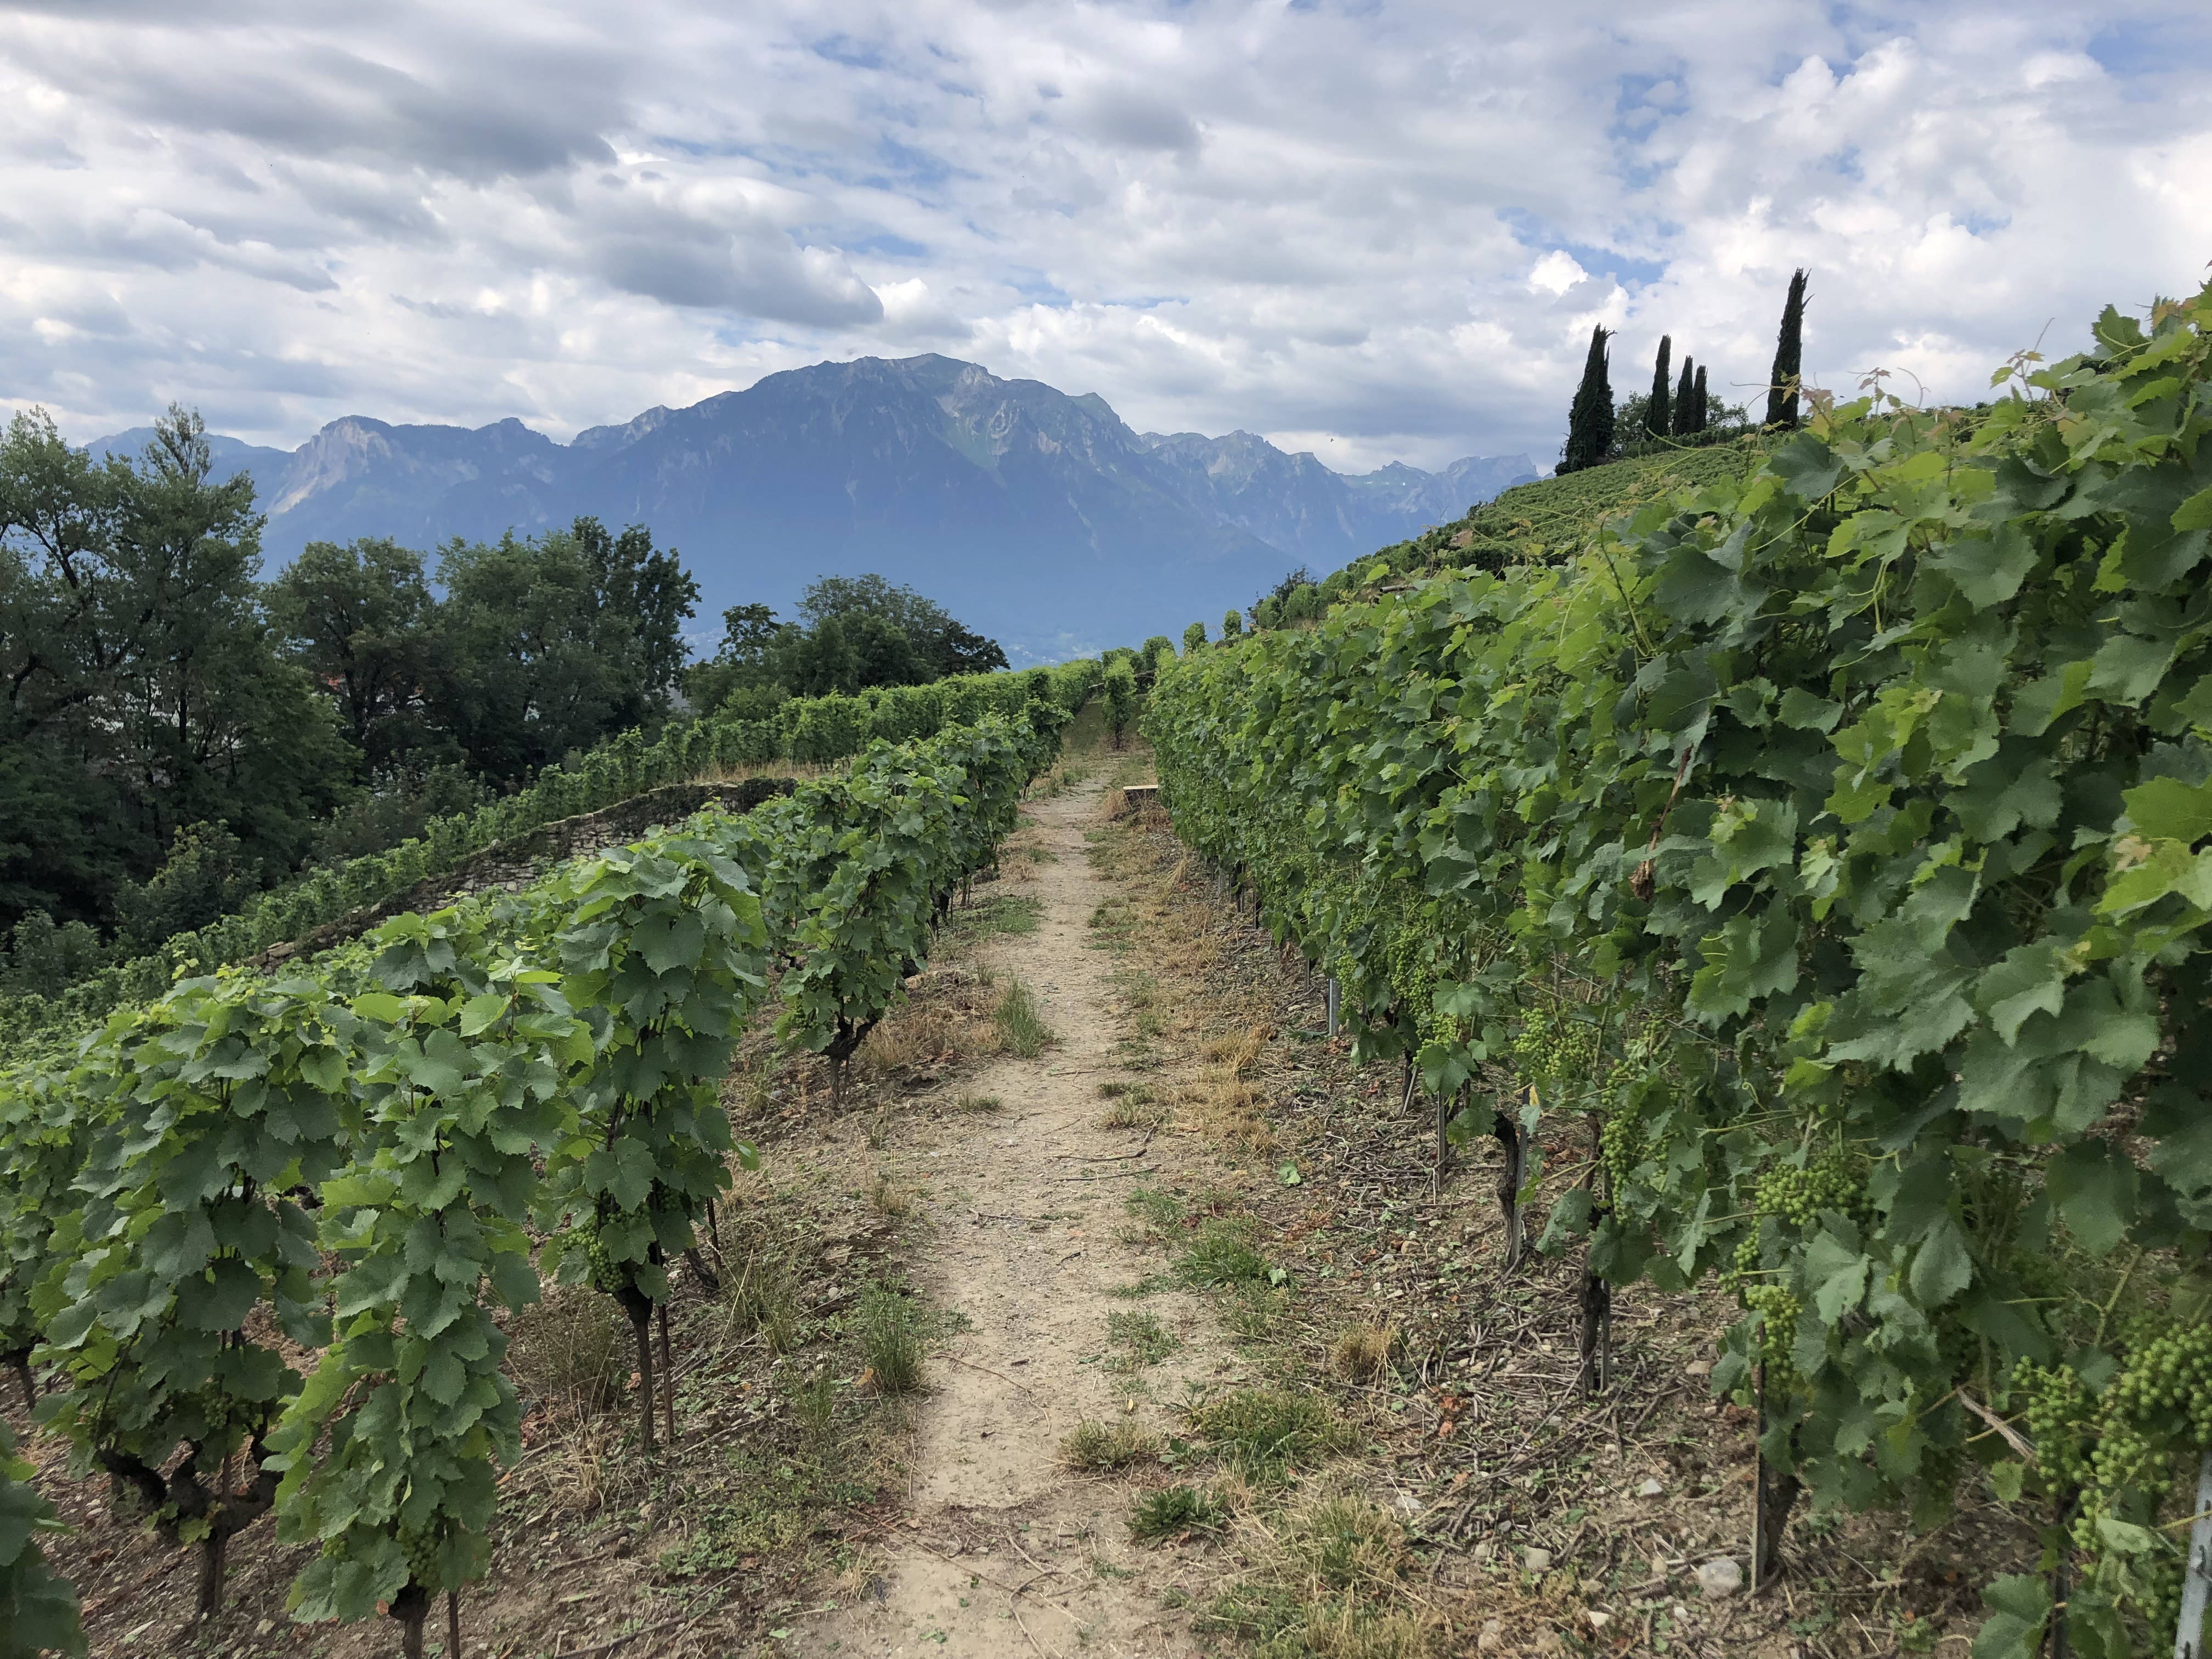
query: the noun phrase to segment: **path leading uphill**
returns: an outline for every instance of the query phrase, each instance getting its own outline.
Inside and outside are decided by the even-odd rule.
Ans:
[[[1162,1594],[1194,1570],[1188,1555],[1132,1545],[1124,1524],[1139,1480],[1072,1472],[1060,1462],[1062,1439],[1085,1420],[1166,1428],[1165,1404],[1181,1397],[1184,1378],[1212,1375],[1224,1352],[1195,1297],[1158,1291],[1140,1305],[1184,1340],[1182,1350],[1134,1380],[1109,1368],[1109,1314],[1139,1305],[1111,1292],[1158,1270],[1158,1261],[1118,1242],[1126,1193],[1146,1179],[1171,1179],[1172,1134],[1102,1128],[1101,1081],[1130,1076],[1116,1061],[1112,954],[1094,947],[1090,917],[1112,890],[1092,869],[1084,836],[1097,822],[1102,788],[1093,784],[1027,807],[1020,842],[1051,855],[1022,888],[1043,904],[1036,932],[994,940],[981,962],[1030,986],[1058,1041],[1035,1060],[1004,1059],[947,1089],[998,1097],[1004,1109],[988,1114],[904,1115],[889,1145],[896,1167],[966,1195],[959,1211],[946,1206],[909,1273],[923,1294],[964,1323],[933,1352],[915,1410],[909,1517],[881,1568],[847,1606],[801,1621],[784,1650],[808,1656],[941,1656],[945,1659],[1084,1654],[1157,1659],[1197,1653],[1180,1614],[1163,1609]]]

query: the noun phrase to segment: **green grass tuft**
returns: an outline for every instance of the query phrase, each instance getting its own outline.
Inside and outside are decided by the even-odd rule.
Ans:
[[[1208,1223],[1172,1267],[1179,1280],[1194,1288],[1222,1288],[1243,1285],[1265,1285],[1269,1281],[1270,1263],[1249,1243],[1246,1227],[1235,1221],[1218,1219]]]
[[[1044,1021],[1031,993],[1020,981],[1009,978],[994,1017],[1000,1034],[1007,1051],[1022,1058],[1035,1058],[1054,1040],[1054,1034]]]
[[[1134,1506],[1127,1526],[1133,1537],[1141,1541],[1159,1541],[1193,1533],[1216,1533],[1226,1527],[1227,1507],[1218,1496],[1187,1485],[1177,1485],[1144,1495]]]
[[[912,1390],[920,1384],[922,1346],[918,1315],[912,1300],[887,1283],[878,1281],[868,1285],[860,1293],[856,1310],[862,1355],[877,1389],[886,1395],[900,1395]]]

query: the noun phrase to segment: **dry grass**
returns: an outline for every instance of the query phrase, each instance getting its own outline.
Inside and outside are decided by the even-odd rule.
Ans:
[[[964,1057],[995,1052],[996,1042],[988,992],[976,977],[964,973],[933,972],[874,1028],[853,1056],[855,1067],[864,1077],[884,1079],[952,1064]]]
[[[1168,1107],[1158,1102],[1147,1091],[1130,1093],[1117,1099],[1098,1120],[1099,1127],[1109,1129],[1154,1129],[1165,1123],[1171,1115]]]
[[[1324,1492],[1262,1519],[1252,1516],[1240,1523],[1235,1542],[1246,1570],[1211,1600],[1200,1621],[1200,1630],[1239,1635],[1267,1653],[1311,1655],[1313,1659],[1434,1659],[1453,1650],[1451,1631],[1408,1579],[1411,1556],[1404,1527],[1387,1508],[1355,1492]]]
[[[1392,1324],[1349,1326],[1340,1333],[1330,1346],[1330,1364],[1337,1374],[1352,1382],[1366,1382],[1378,1376],[1389,1366],[1402,1342],[1399,1328]]]
[[[634,1361],[633,1332],[611,1297],[584,1285],[548,1285],[543,1301],[525,1309],[515,1317],[512,1348],[514,1370],[532,1397],[552,1404],[564,1415],[578,1419],[619,1407]]]
[[[872,1208],[884,1217],[894,1218],[905,1215],[910,1207],[908,1197],[892,1182],[887,1171],[878,1168],[875,1172],[866,1193],[866,1200]]]
[[[1201,1133],[1231,1149],[1254,1153],[1272,1152],[1277,1144],[1263,1117],[1264,1094],[1232,1076],[1202,1078],[1183,1088],[1182,1097],[1188,1121]]]
[[[1225,1066],[1233,1077],[1244,1077],[1251,1073],[1271,1033],[1263,1026],[1255,1026],[1244,1031],[1216,1038],[1206,1044],[1203,1053],[1208,1060]]]
[[[1072,1469],[1093,1472],[1109,1471],[1156,1460],[1163,1446],[1158,1435],[1133,1423],[1106,1423],[1086,1419],[1064,1437],[1058,1450],[1061,1464]]]

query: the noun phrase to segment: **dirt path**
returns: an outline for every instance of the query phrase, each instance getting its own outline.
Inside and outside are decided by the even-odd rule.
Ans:
[[[937,1192],[930,1239],[910,1269],[918,1287],[963,1325],[938,1345],[927,1365],[928,1391],[916,1404],[908,1532],[857,1599],[797,1626],[785,1650],[807,1655],[1060,1656],[1074,1652],[1153,1659],[1197,1653],[1181,1618],[1161,1606],[1182,1557],[1132,1545],[1125,1523],[1136,1482],[1068,1470],[1060,1462],[1061,1440],[1083,1420],[1164,1427],[1164,1404],[1181,1396],[1183,1381],[1233,1367],[1198,1301],[1179,1292],[1155,1291],[1141,1305],[1185,1345],[1170,1358],[1137,1371],[1115,1370],[1108,1316],[1138,1304],[1114,1294],[1158,1265],[1118,1241],[1125,1194],[1146,1178],[1164,1178],[1168,1135],[1102,1128],[1101,1081],[1128,1075],[1116,1062],[1112,956],[1092,946],[1090,917],[1112,889],[1091,867],[1084,833],[1096,823],[1101,787],[1092,784],[1027,808],[1032,826],[1018,839],[1051,855],[1022,890],[1042,902],[1036,932],[998,939],[983,952],[983,965],[1028,984],[1059,1040],[1035,1060],[1006,1059],[961,1080],[956,1091],[997,1096],[999,1112],[902,1117],[886,1149],[894,1172]]]

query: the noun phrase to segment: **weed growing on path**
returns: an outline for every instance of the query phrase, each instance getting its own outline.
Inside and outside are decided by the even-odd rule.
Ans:
[[[1103,1423],[1086,1419],[1063,1438],[1059,1449],[1061,1463],[1073,1469],[1097,1472],[1115,1470],[1157,1458],[1162,1447],[1158,1436],[1133,1423]]]
[[[1025,985],[1010,976],[994,1016],[1002,1044],[1007,1052],[1023,1058],[1035,1058],[1054,1040],[1054,1034],[1043,1019],[1033,996]]]
[[[991,937],[1030,934],[1038,929],[1043,902],[1031,896],[1006,894],[980,900],[963,909],[953,911],[951,915],[951,931],[963,944],[970,944]]]
[[[1130,1534],[1139,1541],[1158,1542],[1190,1534],[1219,1532],[1225,1527],[1228,1516],[1227,1505],[1213,1493],[1186,1485],[1176,1485],[1144,1495],[1135,1504],[1128,1522]]]
[[[1224,1218],[1208,1222],[1187,1249],[1172,1264],[1176,1279],[1194,1288],[1222,1288],[1244,1285],[1266,1285],[1270,1279],[1270,1263],[1249,1243],[1249,1224]]]
[[[871,1382],[878,1391],[890,1395],[904,1394],[918,1387],[921,1382],[921,1340],[917,1312],[911,1300],[889,1284],[878,1280],[862,1290],[856,1310],[862,1354]]]
[[[1295,1464],[1312,1465],[1325,1453],[1348,1449],[1355,1439],[1321,1397],[1276,1389],[1251,1389],[1232,1391],[1191,1407],[1189,1414],[1194,1433],[1227,1465],[1255,1483],[1274,1484],[1283,1480]]]
[[[1107,1318],[1109,1343],[1127,1351],[1109,1363],[1116,1370],[1131,1370],[1157,1364],[1182,1349],[1182,1339],[1165,1328],[1155,1315],[1131,1310],[1110,1310]]]

